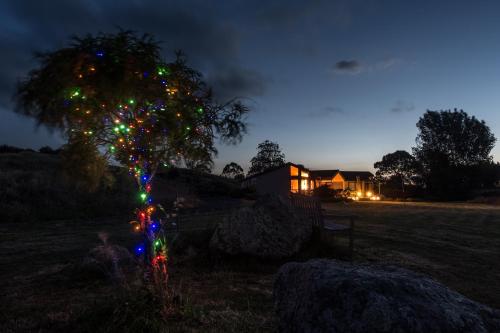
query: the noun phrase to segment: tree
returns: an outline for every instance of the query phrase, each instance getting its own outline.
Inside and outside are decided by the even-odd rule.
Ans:
[[[244,178],[244,174],[243,169],[241,166],[234,162],[231,162],[224,167],[222,172],[222,176],[233,179],[240,180]]]
[[[169,222],[166,216],[160,216],[161,207],[154,204],[151,194],[153,177],[161,164],[168,165],[210,163],[216,151],[215,140],[219,139],[226,143],[235,143],[240,140],[246,128],[243,119],[248,109],[236,99],[222,105],[213,101],[211,91],[205,84],[200,73],[187,66],[185,56],[178,51],[175,61],[168,63],[161,59],[159,43],[150,35],[139,36],[129,31],[121,31],[116,34],[100,34],[96,36],[74,37],[70,46],[48,53],[38,54],[40,66],[29,73],[28,77],[20,83],[17,92],[17,107],[16,111],[34,118],[38,124],[61,130],[67,139],[65,147],[67,155],[75,151],[82,151],[87,157],[72,165],[87,172],[74,172],[88,178],[92,175],[101,175],[101,158],[112,159],[127,167],[137,183],[140,206],[136,211],[136,220],[132,223],[135,230],[143,234],[143,242],[137,245],[135,251],[150,267],[154,281],[167,282],[167,246],[163,227]]]
[[[427,188],[430,193],[443,198],[458,198],[466,196],[475,185],[472,174],[477,173],[472,170],[479,170],[478,166],[492,163],[491,151],[494,146],[496,140],[490,129],[483,120],[479,120],[463,111],[454,110],[441,111],[427,111],[419,120],[417,124],[419,131],[416,141],[417,145],[413,150],[415,156],[422,166],[422,178]]]
[[[54,154],[54,155],[59,153],[60,151],[60,149],[54,149],[49,146],[44,146],[39,149],[40,154],[41,153],[48,154]]]
[[[393,153],[387,154],[383,156],[382,160],[375,163],[374,168],[378,169],[376,173],[378,177],[387,180],[391,178],[396,180],[401,186],[401,190],[405,192],[405,184],[411,183],[413,178],[417,172],[418,164],[414,157],[406,151],[402,150],[398,150]]]
[[[250,162],[251,164],[248,175],[253,175],[274,168],[282,166],[285,164],[285,155],[282,153],[278,144],[269,140],[265,140],[265,141],[259,144],[257,148],[258,152],[256,156],[252,158]]]

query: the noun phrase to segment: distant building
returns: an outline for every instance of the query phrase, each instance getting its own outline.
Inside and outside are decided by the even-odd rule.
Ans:
[[[289,162],[280,167],[247,177],[242,182],[242,187],[252,187],[260,194],[267,194],[271,193],[286,196],[290,193],[310,194],[314,188],[321,186],[327,186],[332,189],[339,190],[350,190],[358,197],[362,198],[366,197],[370,197],[374,194],[373,173],[366,171],[351,171],[329,170],[309,170],[302,165]]]
[[[311,176],[315,183],[315,187],[323,186],[327,186],[332,189],[337,190],[348,190],[359,193],[358,197],[370,197],[374,192],[373,173],[366,171],[352,171],[330,170],[311,170]]]
[[[246,178],[242,181],[242,186],[254,188],[259,194],[267,194],[272,193],[287,196],[290,192],[306,194],[310,192],[314,187],[314,183],[310,178],[310,171],[301,165],[288,162],[284,166],[265,171],[261,173],[250,176]]]

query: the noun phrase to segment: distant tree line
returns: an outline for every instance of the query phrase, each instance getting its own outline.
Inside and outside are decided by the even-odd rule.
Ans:
[[[3,144],[5,145],[0,145],[0,154],[14,153],[29,152],[35,152],[35,150],[28,148],[21,148]],[[54,149],[49,146],[42,146],[38,151],[38,152],[46,154],[59,154],[61,150],[60,148],[56,149]]]
[[[490,154],[495,145],[496,139],[490,129],[483,120],[479,120],[463,111],[455,110],[428,111],[418,120],[417,127],[419,131],[416,140],[416,146],[412,148],[412,153],[401,150],[383,156],[381,161],[376,162],[373,167],[377,169],[375,180],[383,184],[384,194],[395,197],[425,196],[443,200],[458,199],[465,199],[471,197],[475,190],[493,188],[500,177],[500,163],[494,163]]]

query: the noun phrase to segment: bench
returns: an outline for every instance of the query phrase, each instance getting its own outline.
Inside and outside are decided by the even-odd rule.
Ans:
[[[320,240],[323,241],[327,241],[334,238],[338,233],[347,233],[349,237],[349,249],[351,261],[353,256],[354,242],[354,228],[356,216],[352,215],[334,215],[328,214],[326,217],[322,208],[320,200],[314,197],[297,194],[290,194],[290,203],[294,213],[304,220],[312,223],[313,230],[319,232]],[[335,222],[341,220],[347,220],[349,224],[340,224]]]

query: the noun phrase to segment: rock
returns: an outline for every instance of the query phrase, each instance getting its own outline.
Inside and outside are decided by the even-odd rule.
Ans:
[[[468,299],[460,294],[425,276],[404,269],[391,266],[361,265],[353,265],[332,260],[321,260],[317,259],[302,263],[290,263],[283,266],[277,275],[274,286],[274,302],[278,317],[280,330],[286,332],[409,332],[417,333],[444,332],[500,332],[500,312]]]
[[[123,280],[125,272],[129,272],[137,268],[136,262],[134,258],[126,248],[116,245],[105,244],[97,246],[90,251],[84,259],[80,266],[79,274],[94,276],[104,278],[109,278],[115,280]]]
[[[210,241],[210,249],[228,255],[246,255],[269,259],[278,259],[288,257],[298,252],[305,243],[310,239],[312,232],[312,227],[310,222],[299,220],[293,213],[287,202],[276,196],[266,196],[257,201],[252,207],[247,207],[236,210],[217,227]]]

